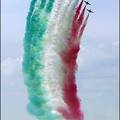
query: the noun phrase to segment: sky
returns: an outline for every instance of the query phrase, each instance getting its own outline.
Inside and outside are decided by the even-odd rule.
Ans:
[[[118,95],[119,83],[118,66],[119,58],[118,53],[119,47],[118,32],[119,34],[118,27],[119,24],[118,19],[118,4],[119,0],[104,0],[106,1],[98,0],[89,0],[93,6],[89,7],[94,10],[94,14],[91,14],[85,31],[81,43],[81,50],[78,57],[77,61],[78,65],[78,70],[76,74],[78,90],[78,94],[81,99],[82,109],[84,113],[84,120],[118,120],[118,108],[119,104],[118,101],[119,97]],[[1,116],[2,114],[2,120],[36,120],[35,117],[29,114],[26,109],[26,105],[28,102],[26,87],[25,87],[22,73],[22,69],[21,64],[23,52],[23,42],[25,27],[26,18],[30,3],[30,0],[2,0],[2,4],[1,13],[2,17],[1,22],[1,39],[2,37],[1,46],[2,53],[1,59],[2,77],[1,75],[2,81],[2,96],[1,94],[2,99],[1,103],[2,107]]]

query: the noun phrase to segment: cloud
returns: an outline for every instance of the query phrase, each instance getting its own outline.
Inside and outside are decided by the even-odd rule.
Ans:
[[[4,59],[1,64],[1,68],[2,72],[0,73],[2,73],[2,77],[7,77],[16,76],[20,74],[22,69],[21,66],[22,60],[19,56],[19,58],[9,58],[11,57]]]

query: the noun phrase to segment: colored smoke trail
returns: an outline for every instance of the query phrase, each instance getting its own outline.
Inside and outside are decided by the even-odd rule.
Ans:
[[[76,11],[76,13],[73,19],[73,21],[71,31],[71,37],[74,37],[71,39],[75,39],[75,38],[78,33],[78,28],[79,30],[81,25],[82,25],[84,17],[86,6],[84,7],[82,11],[81,10],[81,6],[82,8],[83,0],[78,7]]]
[[[33,114],[39,119],[45,120],[54,119],[52,120],[57,119],[59,120],[60,118],[58,114],[53,112],[52,111],[48,104],[49,98],[49,94],[44,85],[42,84],[44,80],[44,75],[41,71],[44,69],[43,52],[45,46],[44,43],[43,37],[47,27],[48,21],[52,9],[53,3],[54,5],[54,0],[50,0],[47,4],[45,1],[45,0],[40,1],[36,1],[36,5],[34,5],[30,8],[30,12],[28,12],[33,14],[29,17],[27,18],[27,22],[29,21],[26,26],[26,31],[24,43],[25,52],[24,55],[23,69],[25,78],[25,84],[27,85],[27,89],[28,89],[30,104],[29,102],[28,108],[29,112]],[[30,3],[33,4],[33,1]],[[34,11],[33,9],[34,6]],[[29,14],[27,15],[29,16]]]
[[[64,66],[64,70],[65,74],[64,78],[63,93],[63,98],[68,107],[67,109],[61,108],[59,108],[59,110],[63,115],[66,119],[66,120],[70,119],[71,120],[83,120],[83,114],[80,107],[80,101],[77,95],[77,88],[75,78],[75,74],[77,67],[76,58],[77,60],[77,55],[80,49],[79,42],[77,40],[77,36],[81,25],[82,25],[84,17],[84,12],[85,14],[86,5],[83,9],[81,13],[80,12],[81,8],[79,7],[81,6],[83,1],[82,1],[78,7],[74,19],[73,17],[73,22],[71,30],[72,30],[71,35],[70,33],[66,48],[62,51],[61,56]],[[83,33],[84,28],[82,28],[81,31]]]
[[[29,12],[27,17],[26,28],[24,43],[24,54],[23,69],[26,87],[27,86],[29,97],[28,111],[37,117],[38,120],[83,120],[83,114],[81,110],[79,97],[77,95],[77,90],[75,74],[77,67],[76,58],[77,60],[77,55],[80,49],[79,41],[77,40],[81,39],[84,30],[89,16],[88,15],[84,21],[84,16],[86,7],[82,8],[83,4],[83,0],[78,4],[79,0],[32,0],[31,3]],[[78,7],[75,12],[75,6],[79,6]]]
[[[78,39],[81,40],[81,38],[85,29],[85,27],[86,27],[89,16],[89,14],[88,14],[82,26],[79,31],[78,35]]]
[[[73,19],[74,23],[76,21],[79,14],[80,14],[81,10],[84,0],[82,0],[78,7],[77,7],[75,16],[74,17],[74,21]]]

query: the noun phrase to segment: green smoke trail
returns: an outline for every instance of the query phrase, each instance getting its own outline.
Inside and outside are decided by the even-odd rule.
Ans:
[[[47,103],[49,99],[45,96],[47,96],[47,92],[45,90],[43,85],[42,87],[42,83],[44,80],[44,74],[41,72],[44,68],[44,61],[42,60],[44,52],[44,50],[43,52],[45,46],[43,37],[46,30],[49,17],[53,7],[54,1],[55,0],[49,0],[49,1],[46,5],[46,0],[36,1],[38,0],[32,0],[29,12],[27,17],[26,30],[24,41],[24,51],[23,70],[25,79],[25,83],[27,87],[28,90],[30,103],[29,102],[28,108],[29,112],[30,112],[36,116],[37,116],[38,119],[43,120],[59,120],[60,118],[58,115],[53,112],[53,114],[51,109]]]

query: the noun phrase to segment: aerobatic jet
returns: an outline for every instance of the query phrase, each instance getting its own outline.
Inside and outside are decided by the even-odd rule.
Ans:
[[[88,1],[84,1],[86,5],[91,5]]]
[[[86,10],[90,13],[95,13],[90,9],[91,10],[88,9]]]

